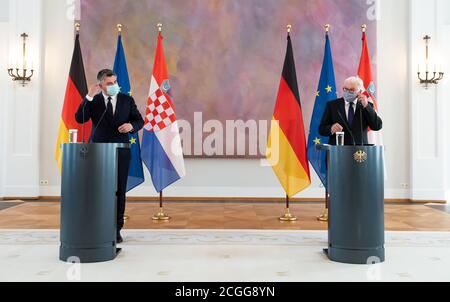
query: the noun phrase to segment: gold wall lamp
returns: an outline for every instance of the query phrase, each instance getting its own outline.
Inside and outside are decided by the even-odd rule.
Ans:
[[[14,72],[14,68],[8,68],[8,73],[12,80],[16,82],[20,82],[23,87],[30,82],[34,74],[33,66],[31,66],[31,69],[29,73],[27,68],[26,49],[26,40],[29,36],[25,33],[24,32],[21,36],[23,40],[23,47],[22,70],[20,70],[18,64],[17,65]]]
[[[420,84],[424,86],[426,88],[424,89],[429,89],[431,85],[437,85],[444,77],[444,72],[441,71],[437,72],[436,69],[436,65],[434,71],[430,72],[429,67],[429,45],[431,38],[428,34],[422,39],[424,39],[426,47],[426,52],[425,75],[424,79],[422,73],[420,70],[420,64],[418,67],[418,78],[420,82]],[[431,73],[434,75],[431,77]]]

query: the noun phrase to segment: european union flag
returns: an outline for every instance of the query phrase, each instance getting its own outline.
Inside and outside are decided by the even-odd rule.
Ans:
[[[128,176],[127,187],[127,192],[133,189],[138,186],[144,182],[144,173],[141,158],[140,142],[138,133],[130,133],[129,136],[131,147],[131,158]],[[122,42],[122,36],[119,34],[117,48],[114,65],[114,72],[116,73],[119,86],[121,87],[121,92],[131,94],[131,90],[125,55],[125,54]]]
[[[311,121],[308,143],[308,159],[325,187],[327,187],[327,176],[326,153],[325,151],[320,151],[316,149],[316,145],[321,144],[328,144],[329,140],[329,137],[324,137],[319,135],[319,126],[328,102],[337,99],[335,75],[334,70],[332,54],[329,36],[327,32],[326,37],[325,51],[323,64],[318,89],[316,96],[315,104]]]

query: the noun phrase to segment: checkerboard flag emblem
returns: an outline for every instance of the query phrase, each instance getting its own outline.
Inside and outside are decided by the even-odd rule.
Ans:
[[[185,170],[184,161],[175,108],[172,100],[170,84],[163,49],[163,37],[159,32],[153,72],[151,80],[145,120],[142,146],[141,151],[141,156],[144,163],[151,175],[153,184],[158,193],[186,175]]]
[[[159,88],[149,97],[148,104],[146,114],[145,129],[148,131],[158,132],[172,125],[176,120],[176,116],[175,112],[170,104],[163,91]]]

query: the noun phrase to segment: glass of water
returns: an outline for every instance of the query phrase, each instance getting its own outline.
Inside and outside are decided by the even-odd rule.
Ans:
[[[343,132],[337,132],[336,135],[336,140],[337,146],[344,146],[345,144],[345,133]]]
[[[69,132],[69,143],[74,144],[78,142],[78,130],[76,129],[70,129]]]

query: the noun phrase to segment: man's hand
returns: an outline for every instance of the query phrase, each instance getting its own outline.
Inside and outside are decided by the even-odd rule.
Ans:
[[[333,125],[331,129],[332,135],[336,134],[337,132],[341,132],[345,129],[339,124],[337,123]]]
[[[133,131],[133,126],[129,123],[125,123],[127,124],[124,124],[118,128],[118,131],[121,133],[131,133],[129,132]]]
[[[368,104],[369,106],[369,101],[368,97],[364,94],[363,93],[359,93],[358,96],[358,102],[360,102],[364,108],[367,108]]]
[[[101,90],[100,86],[97,82],[97,84],[94,84],[90,86],[88,92],[88,96],[92,98],[96,96]]]

